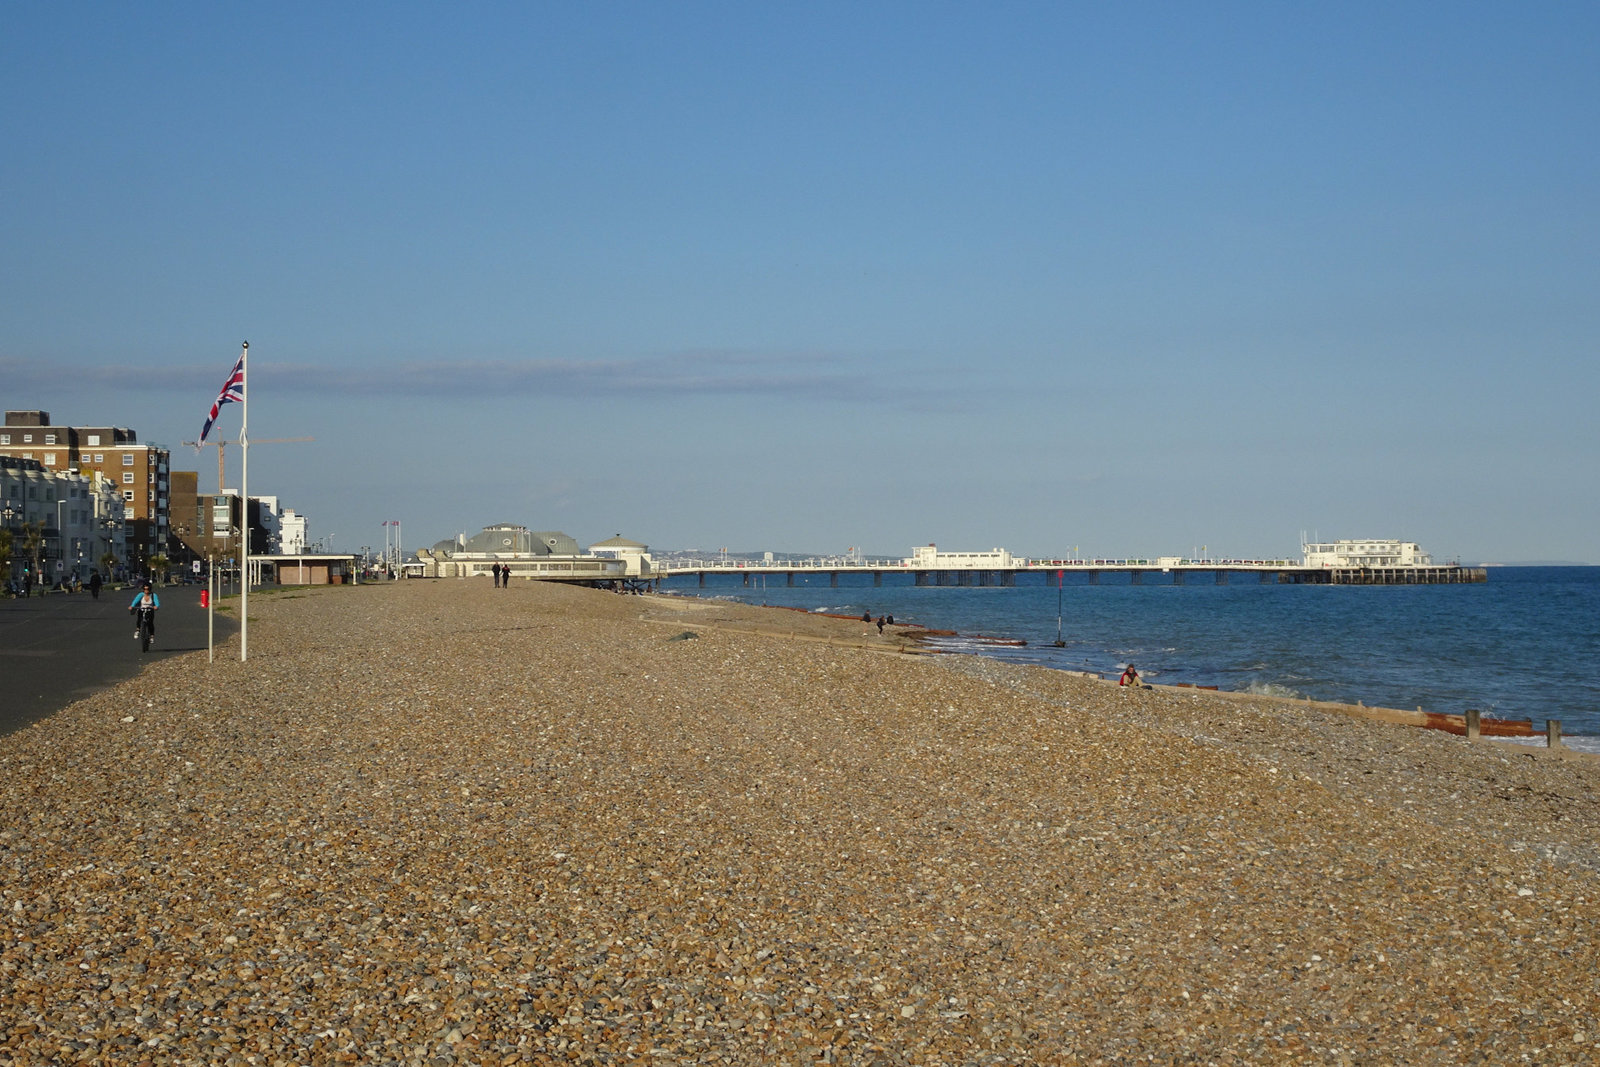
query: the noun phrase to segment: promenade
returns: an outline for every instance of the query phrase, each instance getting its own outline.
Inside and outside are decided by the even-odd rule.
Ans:
[[[171,586],[158,589],[162,602],[157,625],[157,638],[148,654],[132,639],[133,621],[126,610],[136,590],[107,586],[96,599],[89,593],[35,592],[34,596],[0,600],[0,734],[12,731],[138,673],[153,657],[160,658],[207,649],[207,612],[199,606],[199,587]],[[236,629],[235,615],[220,610],[215,617],[216,639],[219,643]]]
[[[439,580],[252,595],[249,662],[235,647],[159,659],[137,677],[0,739],[0,1064],[649,1064],[1594,1063],[1600,1056],[1600,762],[1341,716],[1295,703],[1183,690],[1119,690],[1109,682],[965,657],[920,655],[903,636],[859,623],[723,602],[614,594],[542,584]]]

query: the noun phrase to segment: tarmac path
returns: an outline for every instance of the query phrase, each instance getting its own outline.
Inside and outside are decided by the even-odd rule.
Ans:
[[[0,601],[0,734],[9,733],[48,716],[72,703],[137,675],[145,665],[157,659],[207,648],[207,612],[199,606],[200,586],[171,586],[159,591],[162,603],[158,616],[156,636],[149,654],[140,652],[127,609],[134,595],[133,589],[105,588],[97,600],[86,591],[79,594],[54,593]],[[219,645],[238,628],[233,614],[216,614],[216,640]]]

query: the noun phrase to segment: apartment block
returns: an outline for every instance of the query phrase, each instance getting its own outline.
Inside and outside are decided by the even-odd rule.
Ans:
[[[0,431],[0,455],[38,462],[45,472],[79,473],[96,485],[109,481],[121,495],[128,566],[142,571],[148,558],[165,551],[169,532],[170,478],[170,453],[165,447],[139,443],[136,432],[125,427],[105,426],[74,427],[53,425],[48,412],[37,410],[7,410]]]

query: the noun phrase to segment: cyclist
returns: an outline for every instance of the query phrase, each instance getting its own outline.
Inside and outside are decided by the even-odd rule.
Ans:
[[[140,592],[135,597],[129,608],[129,613],[133,615],[136,611],[149,613],[145,616],[145,623],[148,633],[153,637],[155,633],[155,621],[156,611],[160,606],[159,596],[154,592],[150,581],[145,581]],[[136,624],[135,637],[139,637],[139,630]]]

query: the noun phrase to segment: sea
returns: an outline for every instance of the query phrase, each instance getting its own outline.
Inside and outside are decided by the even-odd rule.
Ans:
[[[1233,573],[1220,585],[1211,571],[1190,572],[1179,585],[1170,574],[1150,573],[1136,586],[1128,576],[1105,573],[1098,584],[1073,571],[1020,574],[1013,586],[916,586],[911,574],[887,574],[877,586],[871,574],[841,571],[834,586],[827,572],[796,572],[793,587],[781,575],[707,575],[703,587],[694,575],[666,579],[662,591],[851,616],[871,614],[953,633],[932,642],[942,650],[1115,677],[1131,662],[1145,679],[1280,696],[1457,714],[1474,707],[1487,716],[1532,720],[1536,730],[1557,719],[1569,747],[1600,753],[1600,566],[1492,567],[1485,584],[1360,586],[1261,584],[1256,575]]]

